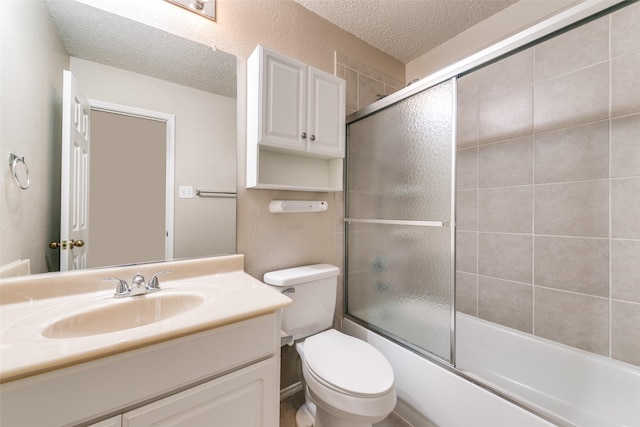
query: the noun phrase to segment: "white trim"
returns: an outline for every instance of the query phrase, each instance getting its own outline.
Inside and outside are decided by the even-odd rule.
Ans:
[[[174,180],[175,158],[175,115],[171,114],[138,108],[130,106],[112,103],[93,99],[88,100],[92,110],[111,112],[165,122],[166,124],[166,189],[165,196],[166,200],[165,209],[165,260],[174,259]]]

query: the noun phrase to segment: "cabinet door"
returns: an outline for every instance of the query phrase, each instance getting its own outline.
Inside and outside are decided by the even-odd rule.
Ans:
[[[277,427],[279,420],[279,382],[277,378],[278,370],[274,359],[272,358],[195,387],[129,412],[123,415],[123,427],[146,427],[160,424],[167,427],[189,427],[198,426],[221,427]]]
[[[345,137],[345,81],[322,71],[309,67],[308,77],[309,81],[309,100],[308,104],[309,126],[309,152],[335,157],[344,157]]]
[[[260,144],[265,145],[295,150],[306,151],[307,147],[306,110],[306,65],[265,49],[262,60],[263,74],[261,81],[262,86],[261,127]]]

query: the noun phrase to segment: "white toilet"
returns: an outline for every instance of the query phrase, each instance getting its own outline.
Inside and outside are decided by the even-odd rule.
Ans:
[[[305,394],[306,402],[299,410],[296,417],[297,427],[369,427],[387,417],[396,405],[396,394],[393,371],[390,364],[380,352],[368,343],[330,328],[332,326],[336,299],[338,268],[327,264],[316,264],[271,272],[264,275],[264,282],[291,297],[294,303],[282,309],[282,329],[296,340],[305,339],[296,343],[296,348],[301,357],[303,374],[306,383]]]

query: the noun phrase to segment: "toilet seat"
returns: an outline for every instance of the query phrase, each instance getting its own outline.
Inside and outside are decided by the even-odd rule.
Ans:
[[[390,364],[381,352],[368,343],[332,329],[307,338],[304,344],[304,361],[309,373],[317,381],[326,387],[342,394],[364,398],[373,398],[386,395],[394,386],[394,375]]]

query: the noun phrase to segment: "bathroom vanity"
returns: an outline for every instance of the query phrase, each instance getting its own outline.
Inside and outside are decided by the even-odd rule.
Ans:
[[[175,426],[207,425],[229,427],[278,426],[280,353],[280,308],[290,303],[289,299],[243,272],[243,255],[36,276],[0,281],[2,344],[0,359],[0,426],[147,426],[162,421]],[[167,268],[173,272],[161,278],[161,291],[135,297],[113,298],[115,284],[101,279],[115,276],[128,280],[138,272],[147,277]]]

